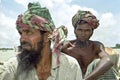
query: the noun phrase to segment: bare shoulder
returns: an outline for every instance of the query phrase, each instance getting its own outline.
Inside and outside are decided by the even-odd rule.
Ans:
[[[105,47],[104,46],[101,42],[97,41],[94,41],[97,48],[97,53],[101,59],[103,57],[108,57],[108,53],[105,51]]]
[[[102,43],[98,41],[92,41],[93,43],[97,54],[101,53],[103,51],[104,52],[105,51],[105,47],[104,47],[103,43]]]
[[[104,44],[98,41],[93,41],[95,47],[97,47],[99,49],[101,45],[104,49]]]
[[[102,43],[98,41],[93,41],[95,45],[99,47],[100,45],[104,46],[103,43]]]

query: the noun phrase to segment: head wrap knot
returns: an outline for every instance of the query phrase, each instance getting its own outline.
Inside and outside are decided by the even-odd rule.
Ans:
[[[94,16],[96,15],[93,15],[90,11],[86,11],[78,10],[78,11],[72,18],[72,24],[74,27],[75,29],[78,23],[79,25],[81,21],[85,21],[86,22],[94,29],[96,29],[99,25],[99,20]]]
[[[52,19],[48,9],[45,7],[41,7],[41,6],[38,2],[36,3],[29,3],[28,6],[28,10],[24,12],[23,16],[22,14],[18,16],[18,18],[16,22],[17,26],[17,29],[22,28],[27,28],[31,27],[35,29],[38,29],[44,31],[50,31],[50,32],[54,30],[55,27]]]
[[[63,44],[66,39],[68,32],[67,28],[63,25],[61,25],[61,26],[55,29],[54,30],[52,34],[50,34],[48,38],[50,38],[53,43],[51,44],[54,46],[50,46],[53,48],[52,52],[55,53],[56,53],[57,57],[57,63],[58,65],[60,63],[59,58],[60,52],[61,54],[61,49],[63,45]]]

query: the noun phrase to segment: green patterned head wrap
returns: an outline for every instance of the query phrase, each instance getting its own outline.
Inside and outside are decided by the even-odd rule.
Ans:
[[[78,23],[79,24],[83,21],[87,23],[94,29],[96,29],[99,25],[99,20],[94,16],[96,15],[94,15],[89,11],[78,10],[78,11],[72,18],[72,24],[75,29]]]
[[[18,16],[16,23],[17,25],[17,29],[22,28],[27,28],[31,27],[35,29],[38,29],[44,31],[50,31],[50,32],[54,30],[55,26],[52,19],[48,9],[45,7],[41,7],[41,6],[38,2],[34,3],[36,2],[32,3],[29,3],[28,6],[28,10],[24,12],[23,16],[22,14]]]

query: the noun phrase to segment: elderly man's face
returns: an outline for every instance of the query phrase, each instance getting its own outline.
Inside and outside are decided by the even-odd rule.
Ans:
[[[89,39],[91,36],[93,32],[93,31],[89,24],[85,23],[83,24],[81,24],[77,25],[76,30],[75,28],[75,32],[77,39],[80,39],[78,40],[85,42],[83,41],[89,40]]]
[[[21,37],[20,36],[20,41],[22,49],[28,50],[29,51],[34,50],[32,51],[37,51],[38,47],[38,43],[42,41],[42,35],[41,35],[39,30],[31,28],[22,28],[17,31],[19,32]]]

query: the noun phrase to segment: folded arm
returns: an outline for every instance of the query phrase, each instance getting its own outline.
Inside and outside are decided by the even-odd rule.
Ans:
[[[84,79],[87,80],[92,80],[99,76],[103,74],[109,69],[113,66],[113,63],[110,58],[108,54],[105,52],[104,47],[105,46],[101,45],[100,46],[101,53],[100,51],[98,55],[99,55],[100,60],[93,71]]]

